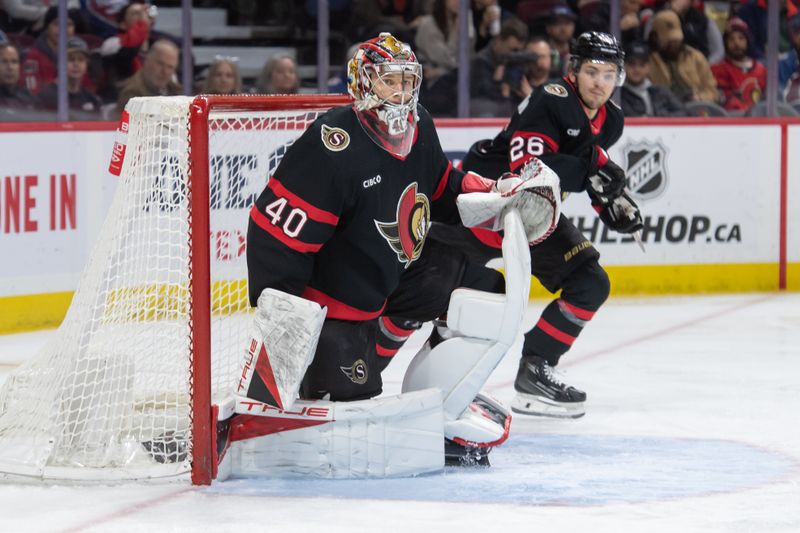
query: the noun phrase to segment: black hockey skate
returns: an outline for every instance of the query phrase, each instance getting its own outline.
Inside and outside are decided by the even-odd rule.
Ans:
[[[571,386],[564,384],[558,377],[553,369],[544,359],[534,356],[522,356],[514,387],[517,393],[511,404],[511,408],[513,412],[522,414],[560,418],[579,418],[585,414],[585,407],[586,393]]]

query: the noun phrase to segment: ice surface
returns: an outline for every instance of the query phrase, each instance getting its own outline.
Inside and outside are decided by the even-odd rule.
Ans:
[[[225,532],[262,531],[357,532],[499,531],[664,532],[714,531],[799,532],[800,524],[800,294],[775,294],[662,298],[612,299],[597,315],[560,366],[566,381],[588,391],[587,416],[577,420],[539,419],[515,415],[509,441],[491,453],[492,468],[467,470],[448,468],[443,473],[407,479],[356,481],[312,481],[269,479],[236,479],[201,489],[182,485],[88,487],[0,485],[0,532]],[[50,336],[50,332],[0,337],[0,380]],[[487,385],[487,391],[508,402],[518,359],[513,354],[504,360]],[[425,334],[415,336],[386,371],[386,393],[398,392],[403,370]],[[526,321],[532,324],[547,301],[533,302]]]

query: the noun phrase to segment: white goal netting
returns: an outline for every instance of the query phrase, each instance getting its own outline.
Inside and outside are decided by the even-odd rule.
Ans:
[[[326,107],[263,111],[254,98],[251,110],[210,112],[206,132],[190,131],[189,122],[190,97],[133,99],[128,106],[130,121],[125,158],[113,203],[64,322],[43,351],[13,372],[0,391],[0,477],[95,481],[187,477],[193,461],[193,335],[191,283],[201,277],[190,268],[191,244],[210,246],[210,264],[211,320],[211,368],[212,398],[220,399],[231,392],[250,328],[250,312],[247,297],[245,246],[249,210],[287,148]],[[191,209],[192,173],[190,167],[207,163],[209,167],[209,235],[200,235],[192,228],[199,215]],[[191,136],[209,135],[208,157],[192,155]]]

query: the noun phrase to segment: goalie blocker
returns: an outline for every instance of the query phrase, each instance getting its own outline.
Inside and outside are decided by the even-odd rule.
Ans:
[[[219,478],[235,475],[293,475],[329,478],[353,478],[413,475],[439,470],[445,465],[445,441],[448,454],[462,454],[467,463],[485,464],[488,451],[506,440],[510,426],[510,413],[501,403],[479,393],[481,388],[518,336],[529,292],[529,260],[527,235],[516,209],[508,209],[503,218],[504,233],[503,256],[506,264],[507,292],[506,296],[468,289],[457,289],[451,297],[447,321],[449,338],[432,348],[427,344],[415,357],[405,375],[402,394],[352,402],[333,402],[322,400],[295,400],[291,409],[276,409],[269,394],[257,397],[238,396],[221,407],[217,451],[220,462]],[[262,294],[256,319],[258,331],[264,333],[264,350],[248,348],[245,367],[262,368],[261,357],[268,359],[270,368],[293,368],[293,379],[283,383],[286,390],[300,384],[293,381],[301,365],[284,363],[271,346],[269,331],[288,331],[288,326],[276,319],[270,329],[262,327],[262,298],[265,305],[275,298],[281,303],[294,302],[294,297]],[[263,389],[253,386],[252,372],[245,368],[245,374],[252,374],[248,391],[264,393]],[[284,311],[282,316],[289,320],[301,313]],[[305,318],[313,325],[320,316],[312,314]],[[305,347],[314,345],[316,338],[302,342]]]

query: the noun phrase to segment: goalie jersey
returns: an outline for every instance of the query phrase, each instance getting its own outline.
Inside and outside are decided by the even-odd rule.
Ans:
[[[387,298],[397,286],[401,275],[420,255],[432,220],[454,223],[459,221],[455,199],[461,188],[463,173],[454,169],[442,150],[431,118],[421,105],[414,144],[406,159],[396,157],[373,142],[364,132],[352,106],[333,108],[317,119],[290,147],[251,210],[247,238],[247,257],[250,304],[254,306],[262,290],[269,287],[306,298],[328,307],[327,317],[346,320],[367,320],[380,315]]]
[[[476,143],[465,160],[464,170],[472,170],[485,176],[495,178],[505,171],[516,171],[525,163],[536,156],[558,174],[563,192],[575,192],[585,190],[587,177],[591,175],[609,158],[605,152],[620,138],[623,128],[623,114],[619,107],[610,101],[600,108],[595,118],[590,121],[584,110],[576,90],[568,80],[552,80],[537,88],[529,97],[521,103],[508,124],[493,140]]]

